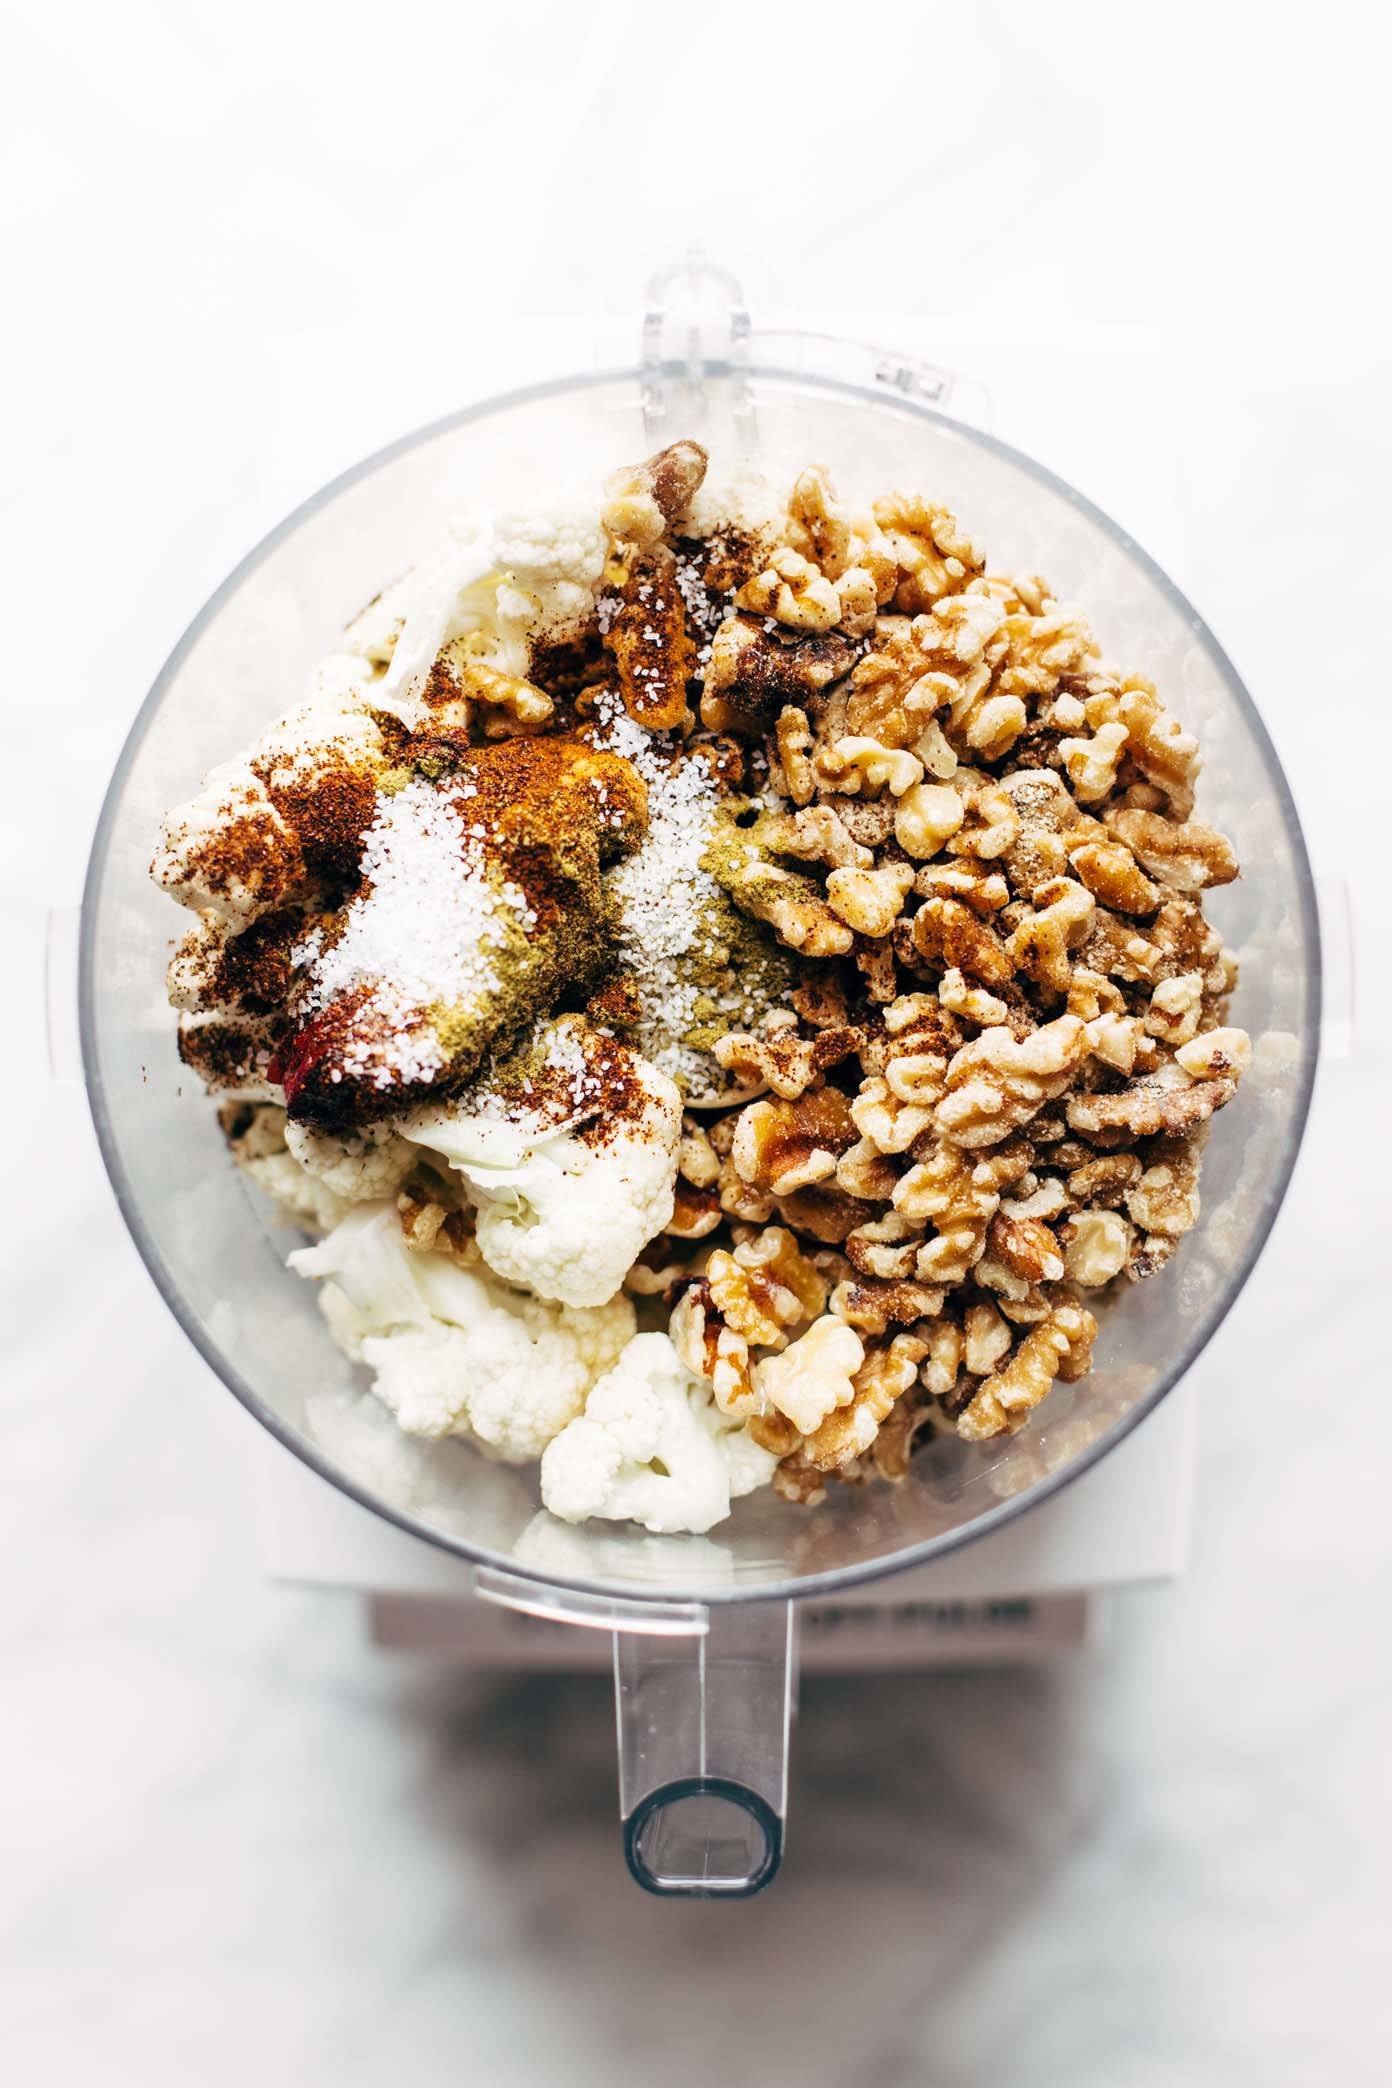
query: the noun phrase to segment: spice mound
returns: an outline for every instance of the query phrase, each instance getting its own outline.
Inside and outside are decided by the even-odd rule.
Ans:
[[[1101,1318],[1124,1287],[1162,1272],[1199,1216],[1203,1147],[1252,1057],[1228,1015],[1238,967],[1205,912],[1205,893],[1238,877],[1235,851],[1198,811],[1199,744],[1154,685],[1106,660],[1087,620],[1035,575],[1000,572],[931,491],[849,502],[817,466],[785,486],[712,474],[704,449],[686,440],[616,475],[577,511],[469,522],[368,606],[321,665],[306,698],[164,820],[152,873],[194,917],[168,968],[181,1054],[215,1096],[231,1156],[280,1221],[313,1238],[289,1262],[315,1283],[330,1332],[404,1431],[538,1467],[543,1504],[564,1521],[609,1517],[664,1532],[709,1530],[758,1488],[813,1509],[833,1486],[902,1482],[929,1440],[987,1446],[1026,1427],[1053,1389],[1085,1378]]]
[[[514,1036],[529,1017],[554,1005],[562,988],[598,984],[609,964],[602,868],[638,844],[646,823],[646,794],[641,779],[623,757],[561,737],[499,741],[479,747],[408,741],[363,841],[359,882],[338,910],[315,921],[290,953],[304,973],[294,1012],[303,1018],[278,1051],[270,1073],[283,1087],[291,1117],[332,1127],[388,1113],[473,1074],[489,1049]]]

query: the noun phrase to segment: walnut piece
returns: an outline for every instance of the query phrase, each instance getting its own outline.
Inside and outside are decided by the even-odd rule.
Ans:
[[[998,1143],[1023,1126],[1048,1102],[1065,1092],[1084,1047],[1084,1025],[1074,1016],[1064,1015],[1017,1041],[1005,1027],[991,1028],[959,1051],[948,1068],[947,1093],[935,1112],[935,1124],[941,1137],[971,1149]]]
[[[702,723],[714,730],[757,735],[786,708],[796,708],[812,700],[851,669],[856,654],[848,638],[837,632],[807,632],[797,636],[781,628],[769,631],[762,620],[732,615],[721,624],[712,638],[701,703]]]
[[[892,1092],[885,1077],[877,1076],[865,1080],[850,1106],[853,1121],[863,1140],[884,1156],[905,1153],[932,1125],[933,1104],[910,1104]]]
[[[777,721],[775,738],[787,794],[798,807],[808,804],[814,794],[816,781],[811,760],[812,736],[807,715],[799,706],[787,705],[780,713]]]
[[[915,748],[929,729],[937,709],[955,693],[956,685],[951,677],[933,669],[918,646],[912,628],[897,620],[883,620],[874,645],[853,668],[845,721],[853,734],[870,736],[889,748]]]
[[[712,1053],[719,1065],[745,1084],[765,1083],[776,1096],[795,1101],[819,1080],[825,1069],[840,1062],[857,1050],[863,1033],[857,1028],[824,1029],[807,1038],[798,1033],[795,1021],[786,1025],[770,1025],[764,1034],[730,1033],[715,1042]]]
[[[958,525],[950,511],[913,493],[897,492],[875,502],[873,514],[898,571],[893,597],[895,607],[910,616],[930,609],[945,596],[955,593],[983,569],[983,556]]]
[[[473,1211],[442,1200],[433,1193],[433,1187],[414,1177],[396,1194],[396,1209],[404,1244],[415,1252],[440,1254],[465,1267],[479,1264],[483,1258],[475,1236],[475,1219]]]
[[[1066,1371],[1081,1376],[1097,1330],[1096,1320],[1080,1306],[1066,1305],[1053,1309],[1048,1317],[1023,1337],[1009,1361],[982,1382],[957,1421],[957,1434],[968,1440],[984,1440],[1018,1428],[1049,1391],[1055,1379]]]
[[[887,788],[892,796],[901,797],[923,779],[922,763],[910,752],[888,748],[868,736],[847,735],[818,750],[812,761],[817,783],[829,792],[855,796],[863,792],[876,794]]]
[[[895,1211],[891,1209],[884,1217],[858,1225],[842,1244],[846,1258],[858,1275],[893,1281],[906,1280],[913,1272],[914,1262],[921,1240],[918,1232]],[[891,1166],[891,1193],[893,1183]]]
[[[942,1006],[957,1016],[984,1028],[1006,1022],[1008,1011],[1006,1004],[983,988],[969,985],[960,969],[949,968],[939,981],[938,996]]]
[[[1163,1066],[1158,1072],[1135,1081],[1116,1094],[1081,1094],[1070,1097],[1066,1107],[1067,1123],[1089,1143],[1106,1149],[1160,1134],[1175,1135],[1188,1131],[1207,1121],[1236,1092],[1236,1082],[1230,1078],[1189,1082],[1180,1068],[1174,1068],[1179,1084],[1169,1077],[1170,1069]]]
[[[925,1397],[911,1387],[909,1393],[900,1398],[880,1425],[870,1452],[876,1476],[891,1484],[901,1483],[908,1474],[917,1436],[932,1423],[934,1416]]]
[[[1009,583],[1011,597],[1003,629],[1008,649],[996,675],[1000,690],[1036,699],[1053,695],[1063,677],[1089,674],[1097,659],[1097,647],[1087,620],[1077,610],[1056,605],[1038,578],[1022,577]]]
[[[864,1217],[864,1207],[829,1181],[777,1198],[776,1203],[779,1215],[795,1232],[804,1233],[828,1246],[834,1246],[845,1240]]]
[[[969,1307],[964,1315],[962,1360],[969,1374],[980,1377],[990,1376],[1009,1352],[1014,1338],[1009,1324],[993,1304],[981,1303]]]
[[[669,1323],[670,1337],[680,1359],[692,1373],[709,1381],[714,1399],[721,1410],[735,1418],[746,1419],[760,1411],[761,1400],[754,1386],[747,1338],[724,1322],[705,1280],[698,1280],[686,1288],[678,1299]]]
[[[771,1195],[748,1184],[736,1167],[732,1157],[726,1156],[722,1161],[717,1191],[720,1208],[728,1218],[743,1223],[763,1226],[774,1214],[774,1202]]]
[[[442,651],[431,668],[422,699],[431,707],[433,726],[467,724],[474,709],[487,739],[510,737],[542,730],[555,714],[551,695],[527,681],[490,665],[466,650],[468,641],[461,639]]]
[[[1159,702],[1152,684],[1134,676],[1125,683],[1117,701],[1117,711],[1127,731],[1127,754],[1141,774],[1164,794],[1180,818],[1187,818],[1200,763],[1198,740],[1182,730],[1177,719]]]
[[[957,899],[936,897],[927,900],[912,918],[912,947],[917,956],[931,966],[959,972],[988,987],[1007,985],[1014,977],[1015,964],[995,930]]]
[[[717,1188],[712,1186],[697,1188],[679,1176],[673,1186],[673,1213],[663,1231],[673,1238],[681,1240],[699,1240],[712,1234],[721,1223],[722,1214]]]
[[[1118,1152],[1101,1154],[1079,1164],[1067,1176],[1066,1185],[1068,1196],[1076,1207],[1116,1208],[1122,1201],[1128,1189],[1140,1178],[1141,1161],[1132,1153]]]
[[[987,1250],[992,1260],[1001,1264],[1027,1285],[1045,1281],[1058,1281],[1064,1276],[1064,1262],[1054,1235],[1039,1218],[1014,1216],[1001,1209],[992,1221],[987,1237]]]
[[[1146,1033],[1174,1047],[1186,1045],[1196,1036],[1202,1012],[1203,996],[1203,978],[1198,972],[1185,972],[1156,984],[1144,1022]]]
[[[602,524],[610,537],[648,549],[658,543],[667,529],[686,513],[707,472],[708,452],[695,441],[681,440],[638,464],[616,472],[607,483],[608,502],[602,513]]]
[[[1199,1215],[1198,1180],[1203,1134],[1159,1140],[1151,1150],[1149,1162],[1125,1196],[1126,1211],[1141,1233],[1175,1242],[1191,1229]]]
[[[829,475],[821,467],[812,467],[799,474],[791,489],[785,535],[790,546],[808,562],[815,563],[828,578],[836,581],[855,562],[858,543],[852,517],[838,501]]]
[[[1059,754],[1067,771],[1076,799],[1081,803],[1092,803],[1106,797],[1115,787],[1121,756],[1127,744],[1127,729],[1123,723],[1103,723],[1092,739],[1067,737],[1059,741]]]
[[[1009,904],[1010,892],[1004,878],[978,861],[972,860],[951,864],[930,863],[918,872],[916,887],[924,897],[951,899],[969,907],[983,919],[988,919]]]
[[[719,1156],[706,1127],[689,1114],[683,1117],[677,1159],[679,1178],[698,1189],[714,1188],[719,1176]]]
[[[858,1133],[847,1098],[835,1088],[814,1089],[798,1100],[758,1101],[745,1106],[737,1121],[731,1155],[734,1168],[747,1184],[783,1197],[833,1177],[839,1158],[857,1141]]]
[[[827,903],[821,889],[810,877],[756,860],[737,872],[731,880],[731,896],[742,911],[770,925],[782,943],[810,958],[847,954],[853,944],[852,932]]]
[[[819,862],[833,869],[848,867],[867,869],[873,861],[872,851],[854,840],[835,809],[824,804],[804,807],[792,814],[769,814],[757,824],[758,841],[778,853]]]
[[[786,545],[773,553],[765,568],[751,578],[734,596],[736,606],[755,615],[769,617],[794,629],[818,632],[831,630],[841,618],[841,603],[836,587],[811,562]]]
[[[1160,889],[1142,873],[1129,849],[1119,842],[1088,840],[1069,846],[1069,861],[1076,875],[1097,899],[1116,912],[1143,915],[1154,912],[1160,901]]]
[[[999,858],[1015,847],[1021,833],[1021,820],[1014,798],[1004,782],[968,782],[964,793],[965,819],[950,844],[952,853],[985,862]],[[960,772],[958,782],[966,781],[966,772]]]
[[[882,1004],[892,1001],[898,990],[898,977],[894,943],[891,939],[871,940],[862,939],[857,943],[854,953],[854,961],[861,976],[866,997],[871,1003]],[[898,933],[900,924],[896,921],[891,932],[892,937]]]
[[[696,647],[687,627],[674,553],[663,543],[646,550],[630,549],[618,563],[612,561],[607,577],[617,589],[620,605],[604,636],[604,644],[613,657],[626,710],[637,723],[652,731],[680,728],[689,717],[685,692],[696,667]]]
[[[959,792],[943,785],[918,783],[901,796],[895,814],[895,837],[907,855],[920,860],[933,856],[959,831],[967,815]]]
[[[1238,876],[1238,864],[1230,842],[1217,831],[1194,821],[1174,822],[1157,813],[1143,810],[1125,810],[1108,814],[1106,824],[1129,848],[1140,864],[1164,886],[1187,893],[1229,883]]]
[[[1240,1079],[1250,1065],[1252,1054],[1251,1039],[1244,1030],[1235,1028],[1217,1028],[1199,1034],[1176,1050],[1176,1061],[1188,1076],[1197,1081]]]
[[[880,1149],[873,1139],[863,1134],[839,1159],[835,1177],[837,1186],[850,1196],[868,1203],[884,1202],[891,1196],[898,1172],[894,1159]],[[861,1100],[859,1095],[852,1104],[852,1116]]]
[[[929,1285],[909,1278],[891,1279],[859,1277],[845,1280],[833,1289],[830,1302],[832,1312],[858,1330],[877,1334],[885,1332],[891,1323],[912,1324],[936,1317],[944,1302],[945,1290],[939,1285]]]
[[[1126,1265],[1130,1252],[1132,1236],[1130,1225],[1116,1210],[1081,1210],[1060,1230],[1065,1272],[1070,1281],[1084,1288],[1100,1287],[1113,1279]]]
[[[819,1471],[841,1471],[870,1450],[881,1428],[900,1399],[914,1386],[928,1343],[920,1337],[901,1332],[886,1346],[869,1349],[853,1377],[850,1402],[840,1403],[807,1438],[802,1447],[804,1457]]]
[[[1008,1145],[981,1160],[944,1142],[902,1176],[892,1195],[893,1208],[912,1226],[933,1225],[936,1236],[920,1249],[914,1265],[920,1281],[947,1284],[963,1283],[982,1256],[991,1222],[999,1208],[1002,1191],[1027,1171],[1032,1155],[1028,1146]]]
[[[786,1416],[803,1436],[811,1436],[835,1409],[850,1405],[855,1393],[854,1378],[865,1353],[860,1337],[841,1319],[828,1315],[816,1320],[804,1335],[781,1353],[760,1360],[754,1371],[755,1390],[762,1401]]]
[[[737,1244],[732,1253],[720,1248],[710,1255],[705,1278],[712,1302],[726,1324],[755,1346],[780,1350],[786,1344],[791,1328],[817,1317],[825,1304],[828,1285],[813,1263],[801,1253],[792,1234],[784,1228],[772,1225],[751,1239]]]
[[[1051,769],[1019,768],[1002,778],[1000,787],[1011,803],[1017,829],[1005,852],[1005,871],[1017,892],[1032,893],[1041,882],[1063,874],[1067,867],[1067,850],[1081,819],[1079,809],[1060,776]]]
[[[856,932],[877,939],[887,935],[899,916],[905,898],[913,886],[915,873],[911,865],[904,863],[887,863],[876,869],[848,867],[834,869],[826,879],[827,898],[835,912]]]
[[[1027,912],[1010,936],[1005,949],[1016,967],[1048,993],[1063,999],[1068,994],[1071,977],[1071,953],[1086,937],[1096,913],[1096,903],[1091,893],[1081,884],[1061,875],[1038,886],[1033,894],[1035,911]]]

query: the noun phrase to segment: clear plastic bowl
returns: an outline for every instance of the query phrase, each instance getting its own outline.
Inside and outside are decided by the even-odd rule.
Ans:
[[[1025,1512],[1104,1456],[1178,1381],[1210,1339],[1250,1273],[1284,1194],[1303,1130],[1317,1055],[1320,950],[1310,871],[1291,795],[1255,706],[1202,620],[1152,561],[1088,501],[1022,454],[893,389],[752,362],[656,397],[651,369],[575,379],[493,400],[405,438],[328,485],[266,539],[227,580],[182,638],[133,725],[103,807],[84,896],[80,986],[83,1059],[100,1144],[125,1218],[156,1285],[203,1357],[269,1431],[330,1482],[403,1529],[478,1563],[495,1598],[636,1634],[618,1648],[628,1706],[660,1703],[661,1761],[624,1759],[630,1861],[645,1884],[667,1890],[748,1890],[765,1875],[768,1826],[749,1801],[781,1820],[781,1763],[767,1683],[788,1640],[783,1604],[929,1561]],[[346,622],[463,509],[554,501],[557,483],[594,486],[616,465],[689,431],[727,463],[743,450],[773,473],[820,458],[850,495],[905,483],[932,489],[988,547],[993,568],[1044,572],[1059,596],[1085,606],[1109,656],[1150,676],[1205,749],[1199,813],[1233,836],[1245,874],[1208,900],[1213,919],[1243,962],[1232,1018],[1254,1036],[1256,1060],[1236,1102],[1218,1117],[1205,1165],[1202,1218],[1163,1275],[1107,1303],[1091,1376],[1055,1391],[1018,1435],[984,1446],[932,1445],[899,1487],[839,1488],[811,1515],[769,1495],[748,1499],[708,1538],[655,1538],[608,1524],[566,1528],[541,1513],[535,1473],[490,1463],[463,1444],[428,1445],[400,1435],[329,1338],[310,1287],[284,1269],[287,1247],[227,1159],[210,1105],[178,1061],[161,979],[182,920],[146,874],[161,813],[293,701]],[[748,1832],[695,1828],[676,1855],[679,1767],[692,1751],[698,1786],[737,1785]],[[729,1704],[713,1694],[728,1641]],[[732,1776],[713,1769],[722,1720]],[[735,1608],[761,1606],[736,1626]]]

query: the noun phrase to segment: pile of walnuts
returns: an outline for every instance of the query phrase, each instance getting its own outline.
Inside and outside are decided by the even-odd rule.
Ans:
[[[997,577],[951,514],[918,496],[892,493],[863,515],[842,506],[825,472],[797,478],[779,541],[758,543],[707,646],[693,746],[705,745],[745,844],[727,881],[733,900],[797,955],[798,988],[756,1033],[725,1036],[714,1049],[742,1104],[686,1120],[673,1225],[644,1252],[628,1287],[672,1301],[672,1338],[722,1406],[781,1458],[776,1484],[789,1498],[817,1500],[828,1477],[903,1476],[916,1433],[929,1423],[975,1441],[1017,1429],[1055,1383],[1084,1375],[1098,1326],[1085,1294],[1159,1270],[1198,1215],[1198,1171],[1210,1119],[1234,1094],[1251,1046],[1224,1018],[1237,967],[1204,917],[1201,893],[1239,874],[1229,841],[1193,817],[1199,749],[1146,680],[1111,669],[1079,613],[1058,605],[1041,579]],[[672,469],[656,458],[628,478],[609,526],[617,526]],[[682,527],[669,499],[659,510],[679,552]],[[708,580],[729,564],[729,544],[712,546]],[[688,499],[693,445],[681,445]]]

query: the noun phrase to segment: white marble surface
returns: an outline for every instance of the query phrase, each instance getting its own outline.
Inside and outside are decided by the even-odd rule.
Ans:
[[[3,682],[9,781],[0,822],[9,994],[5,1395],[0,1412],[0,2045],[6,2076],[36,2084],[488,2082],[741,2079],[882,2088],[1197,2088],[1380,2079],[1391,2029],[1387,1494],[1392,1427],[1382,1314],[1390,1013],[1376,900],[1385,877],[1388,354],[1375,201],[1385,179],[1380,54],[1361,10],[1324,9],[1325,38],[1250,43],[1237,13],[1174,7],[1133,51],[1125,10],[968,8],[858,49],[844,13],[763,28],[713,7],[703,37],[622,8],[484,27],[403,8],[404,55],[389,79],[385,17],[359,31],[340,9],[91,11],[62,5],[24,23],[0,208],[26,320],[0,346],[0,564],[14,588]],[[266,347],[285,336],[415,320],[547,319],[591,295],[623,310],[648,257],[701,231],[734,255],[763,307],[834,318],[859,270],[908,323],[1079,312],[1158,334],[1190,407],[1179,437],[1191,528],[1181,574],[1246,673],[1294,770],[1316,858],[1351,881],[1360,920],[1359,1054],[1326,1070],[1299,1175],[1263,1266],[1211,1350],[1192,1569],[1181,1586],[1125,1598],[1107,1644],[1053,1671],[808,1686],[797,1731],[789,1860],[775,1891],[749,1906],[657,1906],[628,1887],[616,1857],[610,1705],[597,1683],[468,1681],[370,1653],[347,1604],[259,1580],[231,1405],[161,1310],[117,1221],[75,1088],[48,1085],[36,1006],[44,904],[76,901],[88,822],[131,712],[188,613],[269,520],[250,460]],[[776,168],[797,188],[833,134],[840,154],[806,205],[744,230],[750,183]],[[894,113],[829,101],[852,61],[875,92],[891,69]],[[523,48],[532,68],[523,99],[489,82]],[[761,67],[781,91],[748,120]]]

